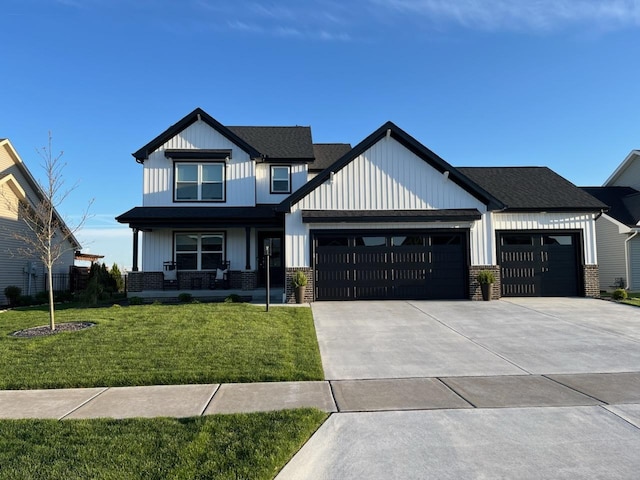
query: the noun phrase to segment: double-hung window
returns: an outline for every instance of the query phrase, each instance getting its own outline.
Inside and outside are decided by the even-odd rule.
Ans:
[[[271,180],[270,178],[271,186],[271,193],[278,194],[285,193],[283,194],[291,193],[291,171],[290,166],[271,166]]]
[[[219,267],[224,259],[224,233],[175,233],[175,259],[178,270],[213,270]]]
[[[175,188],[174,199],[177,201],[225,201],[225,167],[224,163],[203,162],[175,162]]]

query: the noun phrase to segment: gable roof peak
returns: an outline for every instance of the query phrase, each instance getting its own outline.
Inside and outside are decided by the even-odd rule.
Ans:
[[[138,163],[143,163],[149,156],[154,151],[169,140],[193,124],[199,121],[203,121],[249,154],[253,158],[261,157],[261,153],[211,116],[201,108],[198,107],[178,121],[148,143],[132,154]]]
[[[498,210],[507,207],[501,201],[426,147],[391,121],[387,121],[357,145],[287,198],[278,206],[278,211],[289,212],[292,206],[297,203],[327,180],[332,173],[336,173],[381,140],[392,138],[441,173],[448,172],[448,178],[487,205],[490,210]]]

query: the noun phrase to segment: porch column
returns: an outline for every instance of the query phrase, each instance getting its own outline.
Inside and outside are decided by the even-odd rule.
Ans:
[[[245,268],[247,271],[251,270],[251,258],[250,249],[251,227],[245,227],[245,239],[246,251]]]
[[[133,260],[132,271],[136,271],[135,272],[139,271],[138,264],[138,247],[139,243],[138,238],[139,231],[136,227],[133,230]]]

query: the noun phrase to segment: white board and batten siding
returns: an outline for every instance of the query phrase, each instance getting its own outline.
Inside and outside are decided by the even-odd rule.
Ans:
[[[148,159],[144,161],[143,182],[143,206],[175,206],[173,195],[173,186],[174,178],[173,161],[165,156],[164,151],[168,149],[232,149],[232,158],[227,162],[225,174],[226,201],[219,204],[226,206],[256,206],[255,163],[248,154],[203,121],[198,121],[191,125],[150,154]],[[180,206],[203,206],[202,202],[179,202]]]
[[[453,209],[477,209],[481,212],[486,211],[486,206],[472,195],[393,139],[385,137],[360,155],[333,176],[333,180],[328,180],[311,192],[294,206],[285,219],[286,243],[286,265],[290,267],[305,267],[310,265],[310,225],[302,223],[301,210],[376,210],[381,211],[400,210]],[[388,224],[357,224],[357,228],[445,228],[452,225],[445,223],[430,223],[422,224],[397,222]],[[354,224],[323,225],[324,228],[354,228]]]
[[[258,163],[255,170],[256,176],[256,199],[258,204],[277,204],[283,201],[292,193],[304,185],[307,181],[307,166],[305,163],[283,164],[291,167],[291,193],[283,194],[271,194],[271,167],[280,164]]]

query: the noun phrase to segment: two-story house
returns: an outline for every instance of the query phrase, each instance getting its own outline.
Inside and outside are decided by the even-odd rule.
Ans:
[[[142,269],[130,274],[129,292],[162,288],[167,265],[176,265],[180,288],[207,288],[224,267],[232,288],[253,289],[266,278],[261,256],[266,243],[271,245],[271,280],[287,287],[287,301],[291,301],[290,279],[296,270],[304,270],[310,279],[306,300],[481,298],[476,273],[489,268],[499,277],[495,297],[514,295],[554,296],[599,294],[594,219],[606,206],[546,167],[455,168],[389,121],[353,148],[345,144],[313,144],[310,127],[226,127],[198,108],[133,154],[144,170],[143,204],[116,218],[133,229],[134,270],[139,270],[138,243],[142,231]]]
[[[28,227],[21,214],[19,203],[36,208],[46,196],[11,143],[8,139],[0,139],[0,305],[5,305],[9,303],[4,293],[6,286],[16,286],[20,288],[22,295],[32,296],[47,289],[45,265],[37,255],[25,256],[22,238],[31,237],[36,241],[36,236]],[[70,270],[74,263],[74,254],[82,247],[73,235],[61,235],[57,238],[67,238],[61,242],[61,257],[53,264],[52,274],[65,280],[53,285],[54,289],[66,290],[70,287],[68,277]],[[69,230],[62,218],[57,218],[62,229]]]

